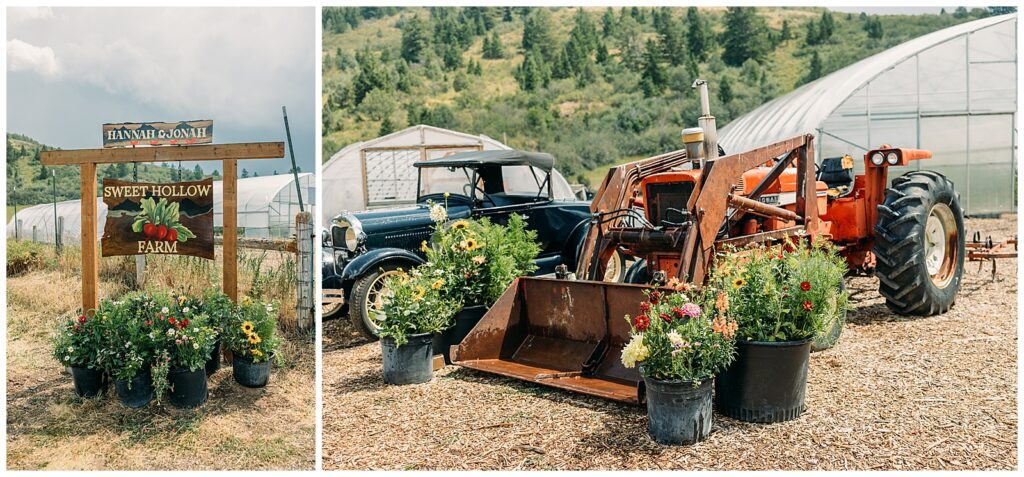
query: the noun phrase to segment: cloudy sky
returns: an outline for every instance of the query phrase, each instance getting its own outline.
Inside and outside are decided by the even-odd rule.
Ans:
[[[102,123],[214,119],[214,143],[286,140],[280,106],[287,106],[297,163],[304,172],[315,170],[315,10],[311,8],[7,8],[7,131],[25,134],[45,144],[66,148],[100,148]],[[288,158],[276,160],[246,161],[239,165],[262,175],[290,170]],[[204,169],[222,168],[217,163],[202,163]]]

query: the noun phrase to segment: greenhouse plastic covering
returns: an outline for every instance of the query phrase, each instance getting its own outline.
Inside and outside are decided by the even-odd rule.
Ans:
[[[299,208],[293,174],[238,179],[238,224],[240,236],[266,238],[287,238],[294,234],[294,220]],[[48,202],[18,210],[17,219],[19,223],[18,239],[54,243],[54,205]],[[57,202],[57,215],[62,221],[62,243],[78,243],[81,238],[81,209],[79,200]],[[312,204],[315,194],[313,173],[303,173],[298,175],[302,193],[302,199],[307,211],[313,213]],[[214,181],[214,227],[221,227],[223,223],[223,198],[221,181]],[[108,207],[97,197],[98,208],[97,234],[102,237]],[[15,224],[13,217],[7,225],[7,238],[15,238]]]
[[[890,178],[916,168],[938,171],[952,180],[961,196],[961,205],[967,213],[976,215],[1015,211],[1017,75],[1016,70],[1016,13],[972,21],[915,38],[828,75],[769,102],[723,127],[719,133],[719,143],[729,152],[744,151],[808,132],[815,135],[816,158],[850,155],[860,160],[869,149],[886,144],[897,146],[932,150],[933,158],[892,170]],[[861,161],[857,160],[857,171],[864,169]]]

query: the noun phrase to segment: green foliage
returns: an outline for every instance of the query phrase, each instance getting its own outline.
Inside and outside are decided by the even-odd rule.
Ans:
[[[42,268],[46,265],[43,258],[47,247],[45,244],[26,240],[16,240],[9,238],[6,243],[6,270],[8,278]]]
[[[840,286],[846,271],[846,262],[829,242],[819,241],[812,245],[802,244],[773,246],[755,245],[743,250],[729,250],[717,257],[711,283],[727,292],[730,315],[739,323],[738,335],[741,339],[766,342],[805,340],[822,332],[845,310],[848,294]]]
[[[246,297],[237,305],[229,308],[221,342],[236,355],[249,359],[256,363],[263,362],[273,359],[280,363],[282,359],[278,354],[281,339],[276,335],[278,307],[275,303],[261,303]]]
[[[401,57],[410,63],[418,63],[422,54],[429,46],[429,39],[426,26],[417,14],[403,24],[402,29]]]
[[[739,66],[749,59],[760,60],[764,59],[769,51],[768,30],[764,19],[759,15],[754,7],[728,7],[725,17],[725,30],[722,36],[723,51],[722,60],[729,66]]]
[[[504,47],[498,34],[497,31],[492,31],[490,37],[485,37],[483,45],[482,55],[484,59],[501,59],[505,57]]]
[[[622,352],[622,362],[627,367],[641,366],[641,373],[645,376],[661,380],[675,380],[692,383],[696,387],[725,369],[735,358],[735,338],[736,322],[726,317],[724,311],[715,308],[715,291],[707,287],[699,291],[679,291],[667,292],[656,290],[645,290],[646,300],[640,304],[640,313],[634,318],[624,316],[631,328],[631,339]]]

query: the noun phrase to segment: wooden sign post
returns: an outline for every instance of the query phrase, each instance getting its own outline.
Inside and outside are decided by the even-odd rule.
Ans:
[[[97,165],[107,163],[171,162],[182,161],[223,161],[223,292],[236,302],[238,294],[237,279],[237,160],[284,158],[284,142],[262,142],[213,145],[198,145],[111,149],[54,150],[41,152],[41,163],[48,166],[63,165],[80,165],[82,243],[82,313],[98,308],[99,302],[98,280],[99,258],[97,230]]]

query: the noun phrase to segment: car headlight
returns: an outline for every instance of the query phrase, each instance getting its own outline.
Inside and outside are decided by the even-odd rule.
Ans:
[[[343,246],[350,252],[355,252],[358,248],[365,240],[365,235],[362,231],[361,223],[356,218],[346,214],[339,218],[334,220],[334,228],[332,240],[339,246]]]
[[[885,161],[885,156],[880,152],[876,152],[872,154],[870,159],[872,164],[876,166],[882,166]]]
[[[345,244],[346,248],[350,251],[355,251],[359,244],[358,235],[353,226],[346,229],[345,236]]]
[[[886,161],[887,161],[889,165],[894,165],[898,164],[899,160],[898,154],[894,151],[892,151],[886,154]]]

